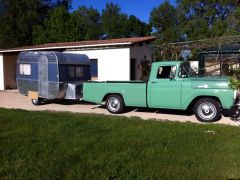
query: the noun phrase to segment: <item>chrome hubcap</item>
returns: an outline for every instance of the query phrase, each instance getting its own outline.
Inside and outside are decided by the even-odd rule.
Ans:
[[[200,104],[197,110],[198,114],[202,119],[207,120],[211,120],[216,116],[217,112],[216,108],[212,103],[206,102],[201,104]]]
[[[34,102],[32,103],[36,103],[34,104],[38,103],[38,100],[36,99],[31,100]]]
[[[110,111],[115,112],[119,110],[120,108],[120,103],[119,99],[115,97],[112,97],[108,100],[107,105],[110,110]]]

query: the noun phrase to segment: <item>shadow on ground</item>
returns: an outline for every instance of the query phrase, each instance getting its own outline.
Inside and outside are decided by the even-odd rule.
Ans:
[[[91,103],[83,101],[70,100],[60,99],[58,100],[45,100],[40,104],[43,105],[52,104],[67,105],[79,105],[77,104],[82,105],[96,105],[95,103]]]
[[[139,112],[150,113],[165,114],[180,115],[189,116],[193,115],[193,112],[191,111],[178,110],[166,109],[162,109],[146,108],[128,107],[126,107],[123,114],[131,112]],[[52,101],[48,100],[43,103],[45,104],[50,104],[55,103],[53,104],[70,105],[77,105],[75,104],[84,105],[97,105],[91,109],[106,109],[104,105],[98,105],[94,103],[91,103],[83,101],[67,100],[56,100]]]
[[[163,114],[176,115],[191,116],[195,113],[192,111],[188,110],[182,110],[164,109],[146,108],[128,107],[126,107],[123,114],[131,112],[139,112],[150,113]],[[64,100],[60,99],[62,100],[44,100],[44,102],[40,105],[52,104],[69,105],[78,105],[76,104],[83,105],[96,105],[95,107],[92,107],[92,109],[106,109],[104,105],[97,105],[98,104],[83,101],[69,100]],[[223,116],[226,117],[230,117],[230,116],[227,112],[223,112]]]
[[[126,107],[123,114],[131,112],[140,112],[149,113],[166,114],[177,115],[192,116],[193,114],[193,112],[191,111],[178,110],[162,109],[146,108],[142,108],[130,107]],[[100,105],[96,107],[91,108],[94,109],[102,108],[100,109],[106,109],[104,105]]]

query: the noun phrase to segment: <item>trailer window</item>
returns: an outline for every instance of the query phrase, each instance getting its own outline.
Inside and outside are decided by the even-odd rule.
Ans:
[[[70,66],[68,69],[69,73],[69,77],[73,78],[74,76],[75,78],[75,71],[74,66]]]
[[[31,75],[31,65],[29,64],[20,64],[20,68],[19,71],[21,75]]]
[[[83,77],[83,67],[80,66],[76,66],[76,77]]]
[[[69,66],[68,71],[69,69],[69,76],[70,78],[83,77],[84,73],[83,74],[84,70],[83,67],[79,66]]]

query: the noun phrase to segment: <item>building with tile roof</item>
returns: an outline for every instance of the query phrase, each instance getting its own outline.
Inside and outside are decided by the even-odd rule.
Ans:
[[[85,54],[90,58],[91,62],[91,72],[92,80],[104,81],[111,80],[121,80],[125,81],[132,80],[139,80],[141,77],[141,61],[145,59],[151,61],[152,57],[151,55],[152,53],[151,44],[155,39],[154,35],[147,37],[123,38],[119,39],[99,40],[86,41],[68,42],[56,43],[52,43],[30,46],[6,49],[0,49],[0,90],[11,89],[16,89],[16,65],[18,54],[23,51],[58,51],[66,53],[70,53]]]

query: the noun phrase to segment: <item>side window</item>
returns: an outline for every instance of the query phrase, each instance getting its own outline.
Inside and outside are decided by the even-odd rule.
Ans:
[[[20,64],[19,69],[20,67],[19,71],[21,75],[31,75],[31,65],[29,64]]]
[[[74,78],[75,76],[75,70],[74,66],[69,66],[68,69],[69,76],[70,78]]]
[[[160,66],[158,69],[157,75],[157,79],[164,79],[172,77],[175,77],[176,71],[176,66]]]
[[[84,70],[82,66],[69,66],[68,69],[69,77],[72,78],[76,78],[77,76],[77,78],[85,76],[84,75]]]
[[[83,67],[80,66],[76,66],[76,77],[83,77]]]
[[[190,65],[191,64],[186,63],[182,63],[184,64],[181,64],[179,72],[179,77],[182,78],[188,78],[196,75],[196,73],[192,68]]]

